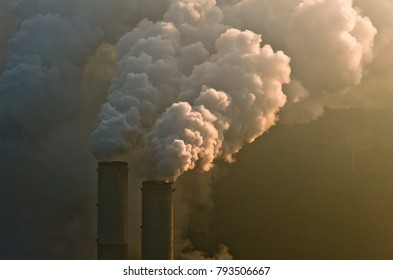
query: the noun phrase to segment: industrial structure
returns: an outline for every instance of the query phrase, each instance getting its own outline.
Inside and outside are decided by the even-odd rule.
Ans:
[[[128,162],[112,161],[114,162],[99,162],[98,167],[98,199],[97,208],[98,212],[97,231],[97,259],[113,260],[128,259],[128,191]]]
[[[98,195],[97,212],[98,216],[97,223],[97,258],[105,260],[124,260],[128,258],[128,163],[117,161],[107,161],[98,163]],[[174,213],[173,198],[173,182],[161,181],[143,181],[142,186],[142,223],[141,227],[142,231],[141,258],[145,260],[168,260],[173,259],[173,217]]]
[[[142,236],[142,260],[168,260],[173,259],[173,213],[174,209],[173,204],[173,182],[161,181],[144,181],[142,184]]]

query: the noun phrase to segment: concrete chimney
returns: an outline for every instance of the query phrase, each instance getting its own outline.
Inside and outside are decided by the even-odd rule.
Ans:
[[[168,260],[173,259],[173,183],[164,181],[143,181],[142,186],[142,260]]]
[[[116,161],[112,162],[99,162],[98,167],[98,201],[97,206],[98,210],[97,243],[97,259],[114,260],[128,259],[127,245],[128,233],[128,166],[127,162],[121,162]]]

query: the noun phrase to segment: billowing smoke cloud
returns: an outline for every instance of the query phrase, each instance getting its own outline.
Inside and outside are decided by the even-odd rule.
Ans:
[[[82,22],[64,19],[57,15],[46,14],[48,15],[39,15],[22,23],[21,29],[10,41],[12,53],[7,62],[5,71],[0,79],[1,98],[3,101],[0,105],[0,119],[1,135],[3,139],[15,141],[19,139],[34,139],[47,133],[58,124],[71,118],[79,112],[81,104],[79,91],[77,87],[80,77],[80,71],[78,66],[82,63],[83,59],[99,38],[99,33],[93,30]],[[59,38],[59,34],[69,34]]]
[[[280,114],[281,120],[288,123],[299,122],[306,122],[315,119],[321,115],[325,106],[328,105],[328,99],[333,99],[347,92],[361,82],[365,68],[373,60],[373,53],[374,39],[377,31],[368,17],[364,16],[349,0],[317,1],[288,1],[277,3],[270,1],[245,0],[226,8],[226,21],[235,25],[250,29],[263,35],[273,46],[281,49],[291,57],[292,82],[286,89],[288,100],[285,110]]]
[[[345,93],[361,83],[366,67],[373,61],[374,39],[377,31],[369,19],[353,6],[352,1],[345,0],[325,1],[288,1],[280,4],[267,1],[246,0],[242,1],[221,1],[222,8],[218,7],[215,1],[174,1],[161,22],[155,23],[143,21],[131,32],[125,35],[118,44],[119,51],[118,74],[109,91],[108,103],[103,106],[98,127],[93,135],[93,152],[99,158],[110,158],[132,151],[133,157],[148,163],[139,170],[142,176],[161,178],[176,177],[186,171],[197,167],[205,171],[209,170],[217,157],[230,161],[243,144],[251,142],[275,123],[279,109],[286,103],[281,91],[282,84],[288,101],[280,114],[281,121],[288,123],[310,121],[321,115],[325,106],[340,106],[339,101]],[[291,58],[292,80],[289,84],[289,59],[285,60],[283,53],[277,52],[269,63],[268,44],[260,50],[258,34],[262,34],[275,48],[283,50]],[[253,30],[241,31],[237,28]]]
[[[144,20],[136,28],[121,39],[118,45],[119,52],[118,75],[114,79],[109,91],[108,101],[102,109],[98,126],[92,137],[93,152],[99,158],[109,159],[123,153],[132,152],[139,161],[143,158],[144,165],[139,169],[143,177],[162,179],[175,178],[184,172],[197,167],[204,171],[210,170],[216,157],[231,161],[233,154],[239,151],[244,143],[249,143],[275,124],[277,111],[285,104],[286,98],[282,91],[282,84],[289,82],[290,73],[289,58],[281,52],[275,53],[269,45],[261,46],[261,36],[249,31],[242,31],[222,25],[223,14],[214,1],[175,1],[164,16],[164,21],[154,23]]]

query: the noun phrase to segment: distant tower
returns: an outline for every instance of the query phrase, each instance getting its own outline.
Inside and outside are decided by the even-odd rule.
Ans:
[[[142,260],[168,260],[173,259],[173,183],[164,181],[146,181],[142,183]]]
[[[99,162],[98,169],[98,202],[97,207],[98,211],[97,242],[97,258],[107,260],[123,260],[128,259],[127,245],[128,233],[128,166],[127,162],[121,162],[116,161],[112,162]]]

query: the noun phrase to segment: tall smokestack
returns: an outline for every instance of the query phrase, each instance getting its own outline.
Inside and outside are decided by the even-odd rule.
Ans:
[[[159,181],[144,181],[142,184],[142,259],[147,260],[168,260],[173,259],[173,182]]]
[[[98,169],[98,225],[97,230],[98,234],[97,245],[97,259],[114,260],[128,259],[127,245],[128,231],[128,163],[115,161],[113,162],[99,162]]]

